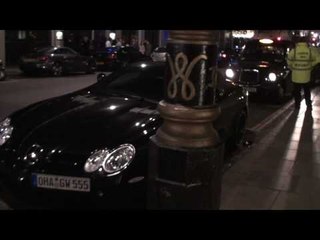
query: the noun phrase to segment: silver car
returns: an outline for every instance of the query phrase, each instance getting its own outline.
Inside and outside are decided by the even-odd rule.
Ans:
[[[166,55],[167,51],[165,47],[158,47],[152,52],[151,57],[154,62],[160,61],[161,62],[165,62],[166,60]]]

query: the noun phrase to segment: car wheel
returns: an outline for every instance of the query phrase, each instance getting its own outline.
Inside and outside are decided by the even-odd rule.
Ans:
[[[89,74],[91,74],[95,72],[96,70],[96,65],[94,63],[90,62],[88,64],[86,73]]]
[[[63,71],[62,65],[59,63],[54,63],[52,67],[52,72],[55,77],[58,77],[62,75]]]

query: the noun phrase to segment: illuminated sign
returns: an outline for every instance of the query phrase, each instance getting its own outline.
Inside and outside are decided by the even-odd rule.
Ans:
[[[255,32],[252,30],[236,30],[232,31],[232,36],[236,38],[252,38],[254,36]]]

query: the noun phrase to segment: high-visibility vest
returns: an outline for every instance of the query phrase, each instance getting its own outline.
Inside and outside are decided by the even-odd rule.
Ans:
[[[310,77],[312,68],[317,64],[319,58],[318,56],[319,54],[316,49],[308,47],[307,43],[297,43],[295,48],[293,49],[289,52],[287,60],[288,66],[292,71],[292,81],[296,83],[306,83],[310,81]]]

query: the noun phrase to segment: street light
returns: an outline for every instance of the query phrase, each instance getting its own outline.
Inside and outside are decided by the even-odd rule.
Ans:
[[[117,33],[111,32],[109,35],[109,37],[113,40],[115,40],[116,34]]]
[[[56,34],[56,39],[58,40],[62,40],[63,38],[63,32],[61,31],[57,31]]]

